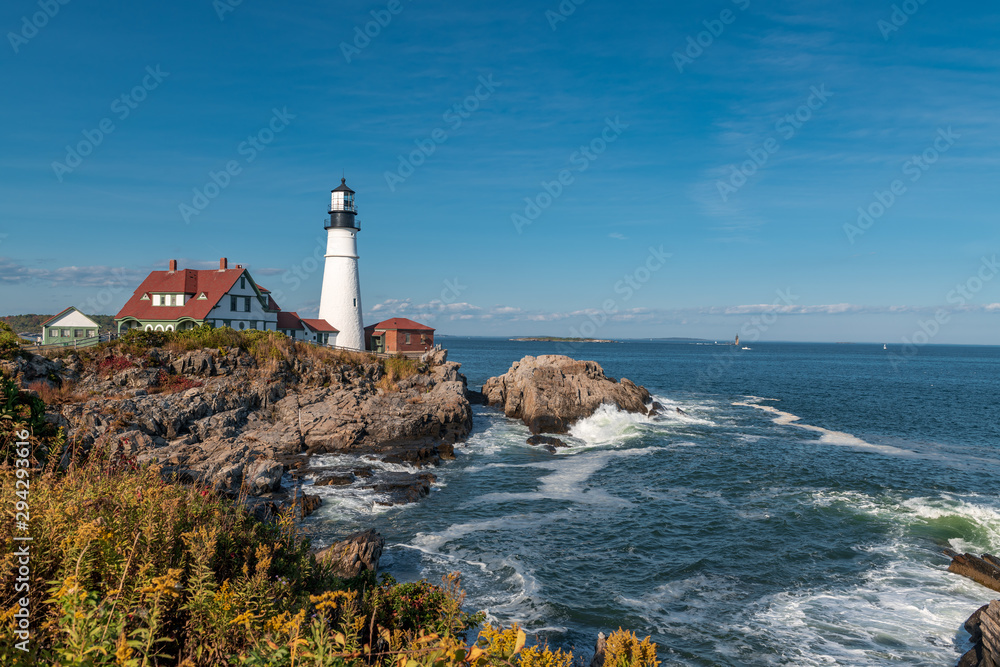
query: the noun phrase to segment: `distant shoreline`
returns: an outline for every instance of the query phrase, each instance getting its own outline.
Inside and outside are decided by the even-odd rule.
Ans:
[[[616,343],[620,341],[605,339],[577,338],[569,337],[521,337],[519,338],[510,338],[509,341],[520,342],[564,342],[587,343]]]

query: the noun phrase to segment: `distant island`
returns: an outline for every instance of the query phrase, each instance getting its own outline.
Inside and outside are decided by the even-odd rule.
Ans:
[[[540,336],[538,337],[531,337],[511,338],[510,341],[521,342],[556,342],[611,343],[615,343],[619,341],[604,339],[581,338],[573,337],[556,337]]]

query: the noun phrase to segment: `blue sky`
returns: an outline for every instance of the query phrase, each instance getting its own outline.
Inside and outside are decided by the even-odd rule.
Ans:
[[[584,1],[450,3],[398,1],[282,4],[248,0],[57,4],[12,0],[0,8],[0,84],[0,313],[55,312],[72,303],[90,312],[116,313],[146,273],[175,257],[183,267],[212,267],[222,255],[249,268],[286,309],[315,315],[322,278],[314,260],[330,193],[344,172],[358,194],[362,290],[367,322],[398,315],[421,320],[448,334],[728,338],[741,329],[767,340],[900,341],[940,323],[928,342],[997,344],[1000,319],[1000,228],[997,223],[1000,134],[1000,13],[992,3],[720,1],[678,5]]]

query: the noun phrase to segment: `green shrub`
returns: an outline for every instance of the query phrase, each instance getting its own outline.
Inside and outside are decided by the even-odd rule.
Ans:
[[[0,359],[6,360],[10,360],[17,356],[22,354],[22,340],[6,322],[0,322]]]

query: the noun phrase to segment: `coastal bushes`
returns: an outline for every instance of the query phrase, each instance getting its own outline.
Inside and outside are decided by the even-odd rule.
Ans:
[[[6,322],[0,321],[0,360],[9,360],[22,353],[21,346],[22,340]]]
[[[463,596],[457,576],[446,577],[439,586],[425,581],[399,584],[386,574],[377,580],[370,571],[350,580],[335,578],[326,564],[317,560],[289,514],[270,524],[257,521],[240,505],[206,488],[164,481],[157,467],[139,467],[128,457],[93,451],[86,462],[75,462],[66,473],[49,467],[31,472],[31,568],[32,632],[29,653],[17,650],[15,575],[17,560],[14,543],[7,541],[0,549],[0,665],[305,665],[349,667],[570,667],[573,654],[540,646],[525,647],[525,633],[516,626],[506,629],[485,625],[476,643],[467,645],[467,633],[483,621],[483,616],[462,611]],[[615,642],[616,632],[608,642],[608,667],[656,667],[655,646],[626,632]],[[0,493],[13,498],[15,477],[10,468],[0,469]],[[14,533],[13,516],[4,515],[2,530]],[[612,645],[625,647],[613,654]]]
[[[460,638],[482,618],[462,611],[456,580],[437,586],[424,582],[397,585],[389,576],[377,583],[371,573],[351,580],[339,579],[310,553],[309,542],[298,535],[291,514],[269,524],[256,520],[240,505],[208,489],[164,481],[157,467],[139,467],[128,457],[93,451],[86,462],[75,462],[66,473],[50,468],[34,471],[30,484],[31,542],[32,653],[16,650],[14,573],[18,569],[14,543],[7,541],[0,551],[0,574],[3,578],[0,614],[0,664],[149,665],[289,664],[302,656],[338,653],[340,658],[311,664],[344,664],[345,653],[355,653],[359,665],[367,643],[368,662],[378,652],[410,650],[421,637],[432,634]],[[14,498],[15,477],[10,468],[2,470],[2,494]],[[2,530],[14,534],[13,515],[4,515]]]
[[[26,430],[33,434],[30,440],[34,457],[44,459],[53,445],[62,446],[60,433],[45,418],[45,402],[35,394],[23,390],[17,381],[0,373],[0,464],[7,464],[12,460],[14,445],[18,440],[17,433]]]

